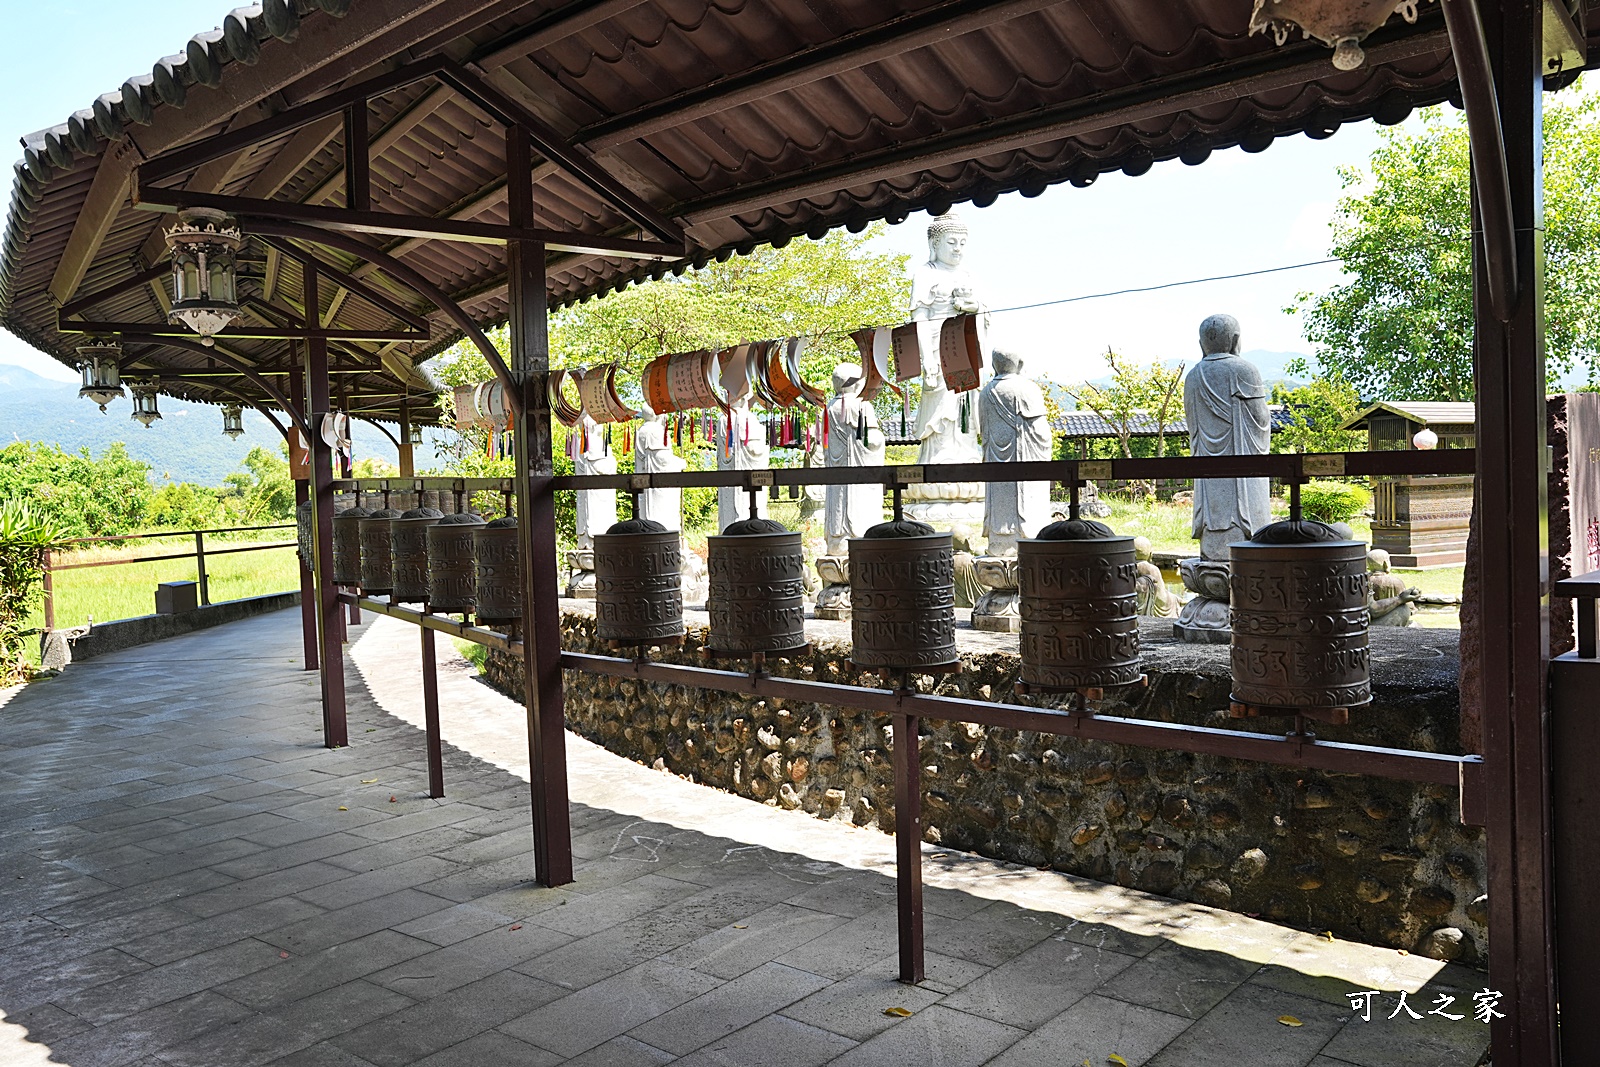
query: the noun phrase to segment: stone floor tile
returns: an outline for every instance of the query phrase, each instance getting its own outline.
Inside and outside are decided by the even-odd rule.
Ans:
[[[1090,993],[1028,1035],[990,1062],[989,1067],[1059,1067],[1081,1063],[1108,1064],[1111,1052],[1121,1056],[1130,1067],[1140,1067],[1193,1023],[1186,1018]]]
[[[253,1014],[250,1009],[210,990],[204,990],[116,1020],[63,1041],[51,1043],[52,1053],[60,1062],[77,1067],[122,1067],[145,1056],[152,1056],[166,1048],[218,1027],[230,1025]]]
[[[1259,965],[1249,960],[1239,960],[1224,953],[1186,948],[1169,943],[1158,948],[1121,972],[1099,989],[1103,995],[1194,1019],[1200,1018],[1259,970]]]
[[[298,898],[329,910],[343,908],[405,889],[415,888],[458,871],[460,866],[428,855],[393,865],[372,870],[304,890],[297,894]]]
[[[389,930],[382,930],[308,955],[291,955],[286,959],[279,958],[260,970],[218,986],[218,992],[258,1010],[267,1010],[372,974],[432,950],[429,943]]]
[[[575,1056],[634,1028],[722,984],[716,978],[655,959],[571,993],[500,1027],[503,1031],[567,1057]]]
[[[530,1006],[548,1004],[564,991],[544,982],[508,970],[421,1003],[410,1009],[351,1030],[333,1039],[335,1044],[382,1067],[402,1067],[526,1014]]]
[[[1080,944],[1048,938],[957,991],[943,1002],[945,1006],[1032,1031],[1137,962],[1138,958]]]
[[[274,947],[257,940],[246,938],[232,944],[192,955],[157,967],[149,967],[64,995],[59,993],[52,999],[66,1010],[100,1025],[208,989],[269,966],[278,959]]]
[[[544,909],[528,917],[528,921],[574,937],[581,937],[600,932],[639,915],[701,892],[701,886],[647,874],[636,879],[589,894],[575,895],[567,905]]]
[[[552,1067],[563,1062],[560,1056],[498,1031],[488,1031],[415,1062],[411,1067]]]
[[[296,898],[284,896],[159,932],[124,944],[121,949],[157,966],[175,960],[323,914],[323,908]]]
[[[1371,1000],[1370,1018],[1363,1020],[1364,1011],[1353,1010],[1347,998],[1344,1008],[1351,1018],[1322,1050],[1324,1055],[1361,1067],[1411,1067],[1426,1064],[1475,1064],[1489,1044],[1489,1028],[1475,1018],[1472,993],[1487,986],[1486,977],[1480,974],[1472,984],[1462,989],[1446,983],[1430,984],[1407,996],[1407,1010],[1400,1007],[1398,991],[1392,988]],[[1442,1002],[1437,998],[1442,995],[1455,999]],[[1413,1020],[1411,1012],[1422,1017]]]
[[[397,926],[394,931],[440,946],[447,946],[495,929],[508,927],[516,922],[513,915],[474,902],[456,905]]]
[[[682,1055],[718,1040],[831,984],[828,980],[811,973],[776,963],[768,963],[669,1011],[630,1031],[630,1035],[656,1048]]]
[[[836,980],[845,978],[861,970],[864,959],[875,959],[898,950],[898,912],[892,903],[851,919],[777,958],[779,962]]]
[[[778,904],[749,916],[745,921],[727,925],[661,957],[666,962],[691,967],[708,974],[724,978],[732,978],[783,955],[845,923],[844,917],[815,912],[785,904]]]
[[[847,1052],[833,1061],[839,1067],[927,1067],[932,1063],[943,1067],[975,1067],[990,1060],[1025,1036],[1027,1031],[949,1009],[936,1004],[921,1011]]]
[[[319,1042],[270,1062],[270,1067],[375,1067],[370,1062],[329,1042]]]
[[[14,1012],[0,1011],[0,1016],[6,1023],[25,1028],[30,1041],[53,1045],[92,1026],[89,1022],[67,1012],[53,1004],[47,1003]]]
[[[248,878],[243,878],[216,889],[182,898],[179,904],[184,910],[203,917],[218,915],[297,893],[328,883],[351,877],[350,871],[330,863],[317,860]]]
[[[570,936],[530,924],[511,924],[519,929],[501,926],[457,944],[433,950],[371,975],[370,980],[413,997],[430,998],[541,956],[571,941]]]
[[[1343,1010],[1322,1002],[1256,985],[1237,989],[1148,1061],[1151,1067],[1234,1067],[1243,1062],[1269,1063],[1275,1067],[1302,1067],[1310,1062],[1351,1017],[1348,1006]],[[1279,1020],[1286,1017],[1299,1020],[1300,1026],[1287,1025]]]
[[[414,1005],[415,1001],[395,991],[381,987],[367,980],[353,980],[275,1008],[269,1014],[287,1029],[304,1033],[316,1040],[326,1040]]]
[[[833,1061],[855,1047],[855,1042],[834,1033],[778,1015],[769,1015],[676,1061],[682,1067],[815,1067]]]
[[[576,1057],[562,1061],[568,1067],[653,1067],[675,1061],[672,1054],[645,1044],[623,1034]]]
[[[859,974],[833,984],[783,1009],[782,1014],[792,1019],[825,1029],[855,1041],[864,1041],[904,1021],[894,1016],[884,1014],[887,1009],[898,1008],[919,1012],[940,1001],[943,995],[935,991],[898,982],[889,967],[869,973]]]
[[[1417,955],[1379,949],[1342,940],[1331,941],[1318,935],[1300,933],[1251,981],[1337,1004],[1345,1004],[1348,993],[1371,989],[1395,993],[1402,989],[1414,994],[1430,983],[1458,989],[1481,979],[1481,973]]]
[[[260,935],[261,939],[293,953],[307,954],[362,937],[366,935],[451,906],[451,902],[413,889],[405,889],[344,908],[325,912],[314,919],[293,924]]]
[[[1017,909],[1008,912],[992,913],[987,909],[958,919],[941,915],[925,914],[925,938],[927,947],[943,954],[995,967],[1058,932],[1069,921],[1060,916]]]
[[[105,949],[69,960],[58,962],[42,962],[30,970],[14,974],[0,974],[0,1003],[8,1012],[21,1010],[50,1002],[62,1003],[65,998],[79,996],[107,983],[125,981],[131,976],[152,969],[147,962],[115,949]]]
[[[830,880],[785,898],[784,902],[813,910],[855,918],[894,904],[897,890],[894,880],[878,874],[867,873]]]

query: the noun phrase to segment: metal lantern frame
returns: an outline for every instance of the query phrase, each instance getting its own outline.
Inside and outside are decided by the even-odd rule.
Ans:
[[[242,232],[232,218],[220,210],[205,208],[192,208],[179,211],[178,222],[164,235],[172,260],[172,305],[167,317],[171,324],[185,326],[200,335],[203,344],[213,344],[213,336],[231,324],[240,314],[237,279],[237,257],[243,242]]]
[[[232,439],[236,439],[245,432],[242,421],[242,405],[235,403],[223,404],[222,410],[223,418],[222,433]]]
[[[121,383],[120,368],[121,345],[114,341],[95,341],[79,346],[77,350],[82,359],[78,365],[82,378],[82,384],[78,397],[93,400],[104,413],[110,401],[127,395]]]
[[[133,403],[132,418],[148,429],[156,421],[162,418],[158,405],[159,378],[152,378],[146,382],[129,382]]]

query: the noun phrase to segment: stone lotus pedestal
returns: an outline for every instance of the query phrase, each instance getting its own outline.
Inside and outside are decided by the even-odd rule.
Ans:
[[[569,571],[569,577],[565,592],[565,597],[580,599],[594,599],[596,595],[596,580],[594,572],[594,554],[592,549],[579,549],[566,552],[565,558]]]
[[[985,486],[981,483],[922,483],[908,486],[904,495],[903,510],[907,517],[943,529],[949,529],[957,525],[969,525],[981,529],[984,515]]]
[[[1231,640],[1229,613],[1230,567],[1228,562],[1194,557],[1179,561],[1178,570],[1185,587],[1196,595],[1184,604],[1174,625],[1174,636],[1187,643],[1229,644]]]
[[[977,580],[986,590],[972,609],[971,624],[974,629],[991,632],[1019,633],[1021,629],[1018,558],[983,556],[974,560],[974,569]]]
[[[849,576],[849,556],[820,556],[815,564],[822,586],[817,595],[815,606],[815,616],[820,619],[841,620],[851,620],[851,606]]]
[[[705,561],[697,554],[681,543],[680,583],[684,606],[703,609],[708,596],[708,578]]]

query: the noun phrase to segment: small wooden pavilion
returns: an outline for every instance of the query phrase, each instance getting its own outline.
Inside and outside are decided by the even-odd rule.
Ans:
[[[1374,479],[1373,547],[1388,551],[1395,566],[1409,568],[1460,565],[1466,562],[1469,525],[1473,504],[1473,478],[1465,475],[1411,475]],[[1476,407],[1471,402],[1378,402],[1348,420],[1340,429],[1367,431],[1370,450],[1385,451],[1413,449],[1416,435],[1425,428],[1436,436],[1436,449],[1472,449],[1475,443]]]

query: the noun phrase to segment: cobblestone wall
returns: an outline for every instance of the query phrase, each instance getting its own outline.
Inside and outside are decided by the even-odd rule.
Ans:
[[[926,840],[1004,860],[1059,870],[1278,921],[1304,929],[1474,963],[1485,957],[1484,853],[1479,831],[1458,824],[1455,789],[1320,773],[964,724],[925,722],[920,740]],[[566,672],[566,718],[571,728],[619,755],[768,804],[893,832],[892,728],[888,716],[857,709],[794,703]],[[1375,702],[1346,727],[1319,727],[1324,739],[1447,752],[1458,751],[1455,631],[1375,630],[1372,635]],[[1102,708],[1107,714],[1270,732],[1284,729],[1276,722],[1228,720],[1227,647],[1182,645],[1170,638],[1170,623],[1151,620],[1142,633],[1148,689]],[[923,688],[981,699],[1006,699],[1017,678],[1015,637],[962,630],[963,672]],[[848,623],[808,624],[814,653],[798,662],[774,664],[773,673],[855,684],[848,662]],[[564,643],[571,650],[607,653],[594,638],[589,605],[564,601]],[[501,690],[518,695],[520,665],[499,653],[491,654],[486,673]],[[697,665],[704,630],[693,622],[684,647],[663,657]]]

